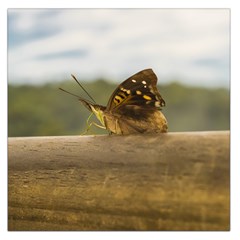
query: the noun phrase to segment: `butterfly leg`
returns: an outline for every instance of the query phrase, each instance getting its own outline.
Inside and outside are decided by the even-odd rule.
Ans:
[[[107,129],[106,128],[102,126],[95,123],[96,122],[90,122],[92,123],[88,124],[86,130],[80,135],[84,135],[87,134],[90,130],[92,126],[92,125],[96,125],[95,126],[103,129]]]
[[[89,125],[94,125],[99,128],[104,129],[105,129],[107,128],[94,122],[90,122],[92,123]]]
[[[92,112],[91,114],[88,118],[86,124],[87,122],[87,126],[86,130],[80,135],[84,135],[87,134],[90,129],[91,129],[92,125],[94,125],[99,128],[104,129],[105,129],[107,128],[101,125],[96,124],[98,123],[93,122],[89,123],[89,121],[91,117],[93,114]]]
[[[87,134],[91,127],[92,123],[89,124],[90,118],[92,117],[93,113],[93,111],[89,116],[86,122],[86,130],[80,135],[84,135]]]
[[[115,130],[117,134],[119,134],[123,135],[123,133],[119,125],[119,121],[117,118],[115,121]]]

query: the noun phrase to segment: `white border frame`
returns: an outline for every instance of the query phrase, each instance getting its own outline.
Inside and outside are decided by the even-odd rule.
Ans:
[[[36,3],[27,1],[9,0],[1,4],[0,13],[0,38],[1,42],[0,47],[1,67],[2,73],[0,83],[1,92],[0,96],[1,110],[4,112],[1,118],[0,131],[0,144],[1,148],[0,173],[1,182],[0,195],[0,232],[1,238],[6,240],[13,239],[23,239],[25,240],[32,239],[36,240],[50,237],[59,240],[69,238],[72,240],[81,238],[94,240],[97,239],[102,239],[106,240],[111,239],[135,238],[139,240],[148,238],[153,239],[162,239],[166,240],[171,239],[198,240],[219,239],[217,240],[236,239],[240,236],[240,219],[239,215],[240,195],[239,179],[240,163],[238,146],[240,141],[240,134],[239,127],[240,123],[239,108],[239,93],[240,89],[238,85],[240,64],[239,57],[240,34],[239,28],[240,20],[239,18],[240,14],[239,3],[235,0],[204,0],[200,1],[186,0],[170,0],[166,1],[154,0],[125,0],[116,2],[112,0],[90,0],[86,1],[64,0],[54,1],[41,0]],[[231,10],[231,96],[231,231],[227,232],[8,232],[7,227],[7,162],[7,8],[230,8]]]

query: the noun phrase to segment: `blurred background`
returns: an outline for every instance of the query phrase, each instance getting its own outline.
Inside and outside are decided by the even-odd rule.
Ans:
[[[229,90],[230,74],[230,9],[225,9],[8,9],[8,136],[79,135],[84,131],[89,113],[75,98],[62,92],[57,88],[61,87],[83,97],[88,98],[69,75],[74,74],[94,98],[98,104],[106,105],[111,94],[121,82],[137,72],[147,68],[152,68],[158,77],[159,90],[166,103],[163,113],[167,117],[169,124],[169,131],[185,131],[228,130],[230,126],[230,94]],[[89,134],[106,134],[107,132],[94,127]]]

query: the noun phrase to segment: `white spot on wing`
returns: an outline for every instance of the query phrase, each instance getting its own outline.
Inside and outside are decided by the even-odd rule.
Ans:
[[[134,79],[130,80],[135,83],[136,83],[136,80]]]
[[[146,85],[146,81],[142,81],[143,84]]]

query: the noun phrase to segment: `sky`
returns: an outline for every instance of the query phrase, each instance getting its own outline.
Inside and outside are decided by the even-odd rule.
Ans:
[[[98,78],[104,78],[117,82],[121,82],[137,72],[151,67],[158,77],[160,84],[167,84],[173,81],[177,81],[188,85],[208,87],[229,87],[230,77],[230,9],[224,9],[8,9],[8,82],[12,84],[40,84],[71,79],[70,75],[75,74],[78,79],[91,80]]]

